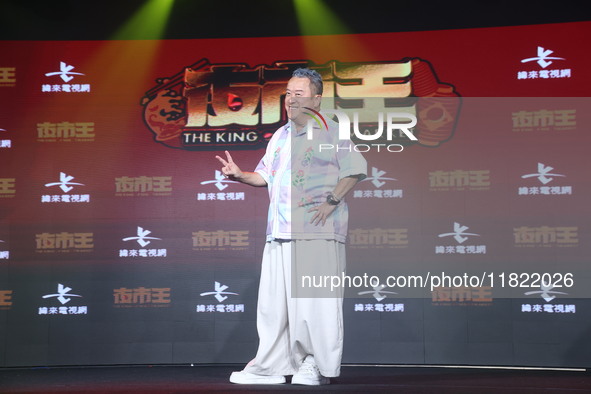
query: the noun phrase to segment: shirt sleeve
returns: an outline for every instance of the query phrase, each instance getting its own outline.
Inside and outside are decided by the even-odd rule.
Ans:
[[[351,176],[357,176],[361,181],[367,177],[367,162],[361,153],[354,149],[354,145],[351,140],[346,140],[340,142],[337,153],[337,157],[339,168],[339,180]]]
[[[274,134],[270,140],[266,148],[264,156],[261,159],[255,169],[254,172],[259,174],[265,181],[268,185],[270,184],[272,168],[273,163],[272,162],[273,154],[270,152],[274,152],[277,142],[276,142],[280,135],[282,128],[279,128]]]
[[[264,156],[261,159],[255,169],[254,172],[259,174],[265,181],[268,185],[270,182],[270,168],[268,160],[268,153],[266,152]]]

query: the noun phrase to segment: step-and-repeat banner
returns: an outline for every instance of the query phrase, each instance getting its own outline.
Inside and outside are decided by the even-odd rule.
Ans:
[[[559,366],[591,366],[589,280],[590,230],[589,178],[591,54],[579,43],[591,33],[591,22],[514,27],[363,35],[155,41],[0,41],[0,366],[247,362],[256,352],[256,299],[268,204],[267,189],[249,187],[224,178],[215,156],[228,149],[241,169],[253,171],[274,131],[285,123],[284,91],[294,68],[314,67],[325,79],[323,108],[351,114],[371,101],[383,107],[382,118],[356,120],[352,115],[351,137],[368,162],[368,175],[347,197],[350,210],[347,277],[310,279],[309,287],[330,286],[347,281],[344,362],[373,363]],[[417,121],[405,130],[389,112],[400,113],[401,107]]]

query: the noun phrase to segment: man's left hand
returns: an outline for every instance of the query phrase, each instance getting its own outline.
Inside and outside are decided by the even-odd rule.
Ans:
[[[310,223],[317,225],[321,223],[323,227],[324,226],[329,215],[333,212],[337,205],[331,205],[326,202],[323,203],[308,210],[310,212],[317,211],[312,218]]]

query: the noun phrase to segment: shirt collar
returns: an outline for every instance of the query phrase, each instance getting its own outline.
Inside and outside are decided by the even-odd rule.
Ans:
[[[307,126],[304,126],[300,131],[296,131],[296,132],[294,136],[299,136],[303,135],[307,133]],[[291,132],[292,128],[292,122],[290,121],[288,121],[285,126],[285,130],[289,133]],[[320,128],[317,123],[313,123],[313,129],[318,130],[320,130]],[[296,130],[295,128],[294,126],[294,130]]]

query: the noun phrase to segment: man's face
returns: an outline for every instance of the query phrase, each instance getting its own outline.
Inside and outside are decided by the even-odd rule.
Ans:
[[[289,80],[286,91],[285,106],[288,118],[299,126],[303,126],[311,118],[303,112],[310,112],[305,110],[305,107],[316,109],[318,109],[320,105],[320,95],[315,93],[309,79],[304,77],[294,77]]]

